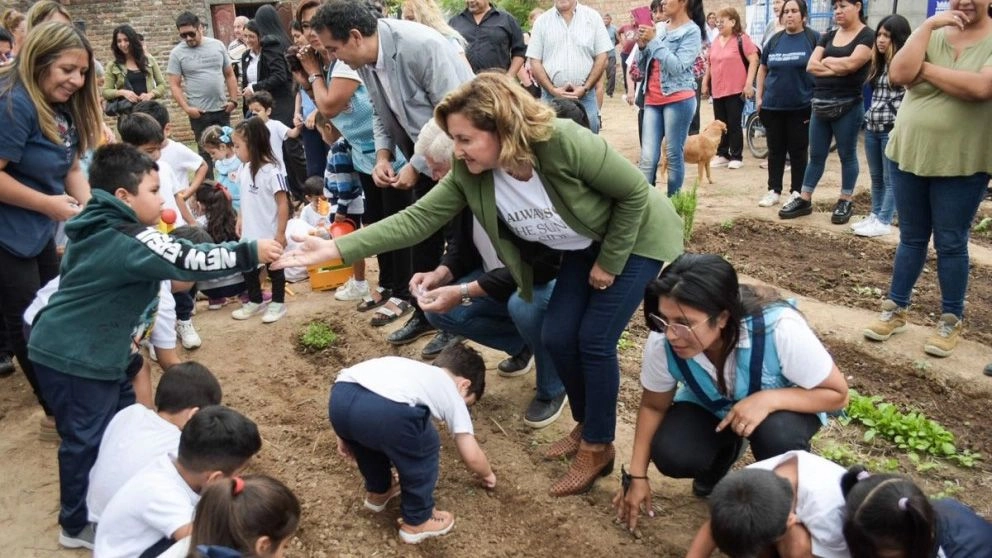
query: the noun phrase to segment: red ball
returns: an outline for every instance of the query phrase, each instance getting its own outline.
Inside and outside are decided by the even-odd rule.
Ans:
[[[170,208],[164,208],[161,213],[161,218],[164,223],[171,225],[175,223],[177,219],[177,215],[176,211]]]

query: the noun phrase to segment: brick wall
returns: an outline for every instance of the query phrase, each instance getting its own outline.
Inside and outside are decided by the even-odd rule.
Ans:
[[[583,4],[592,7],[602,14],[609,13],[613,16],[614,25],[619,26],[631,20],[630,13],[631,9],[641,6],[646,6],[650,4],[650,0],[579,0]],[[727,6],[734,7],[744,18],[744,12],[745,0],[704,0],[703,6],[706,13],[720,9]]]

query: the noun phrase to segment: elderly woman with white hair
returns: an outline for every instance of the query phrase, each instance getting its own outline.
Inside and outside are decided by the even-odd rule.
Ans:
[[[495,249],[476,218],[466,208],[447,229],[445,251],[439,266],[431,272],[413,274],[410,284],[411,292],[417,294],[428,321],[438,329],[507,353],[509,357],[498,364],[498,373],[505,378],[525,375],[536,362],[536,392],[524,414],[524,423],[533,428],[542,428],[551,424],[561,416],[567,396],[541,336],[545,313],[553,290],[561,256],[560,252],[537,244],[535,250],[533,298],[529,303],[521,298],[512,275],[496,255]],[[450,169],[454,145],[452,139],[431,119],[420,132],[414,152],[425,157],[435,180],[440,180]]]

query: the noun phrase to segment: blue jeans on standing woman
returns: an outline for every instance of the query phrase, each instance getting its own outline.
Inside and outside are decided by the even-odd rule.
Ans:
[[[871,180],[871,211],[883,224],[888,225],[892,222],[895,209],[895,204],[891,173],[888,167],[887,159],[884,153],[888,142],[889,132],[875,132],[865,130],[865,152]]]
[[[956,177],[923,177],[900,170],[896,162],[889,161],[889,168],[893,181],[896,209],[899,215],[900,242],[896,251],[889,298],[900,307],[909,306],[912,290],[925,264],[929,240],[932,234],[937,255],[937,272],[942,301],[942,313],[950,313],[962,319],[969,272],[968,244],[971,223],[985,194],[990,175],[985,173]]]
[[[680,191],[685,175],[685,167],[683,159],[684,148],[689,128],[696,110],[696,100],[695,97],[663,105],[645,105],[643,112],[643,124],[641,142],[641,151],[639,167],[650,185],[655,186],[662,141],[667,137],[666,154],[668,161],[667,194],[671,196]]]
[[[860,169],[857,154],[858,133],[864,117],[864,106],[858,103],[836,120],[827,121],[813,113],[810,120],[809,132],[810,158],[803,181],[802,192],[812,194],[822,177],[832,139],[836,139],[838,153],[841,163],[841,195],[853,195]]]
[[[568,395],[573,420],[583,424],[582,439],[589,443],[608,443],[614,440],[616,421],[616,409],[619,384],[619,366],[617,354],[617,341],[643,297],[645,285],[657,277],[663,265],[660,261],[631,254],[622,272],[616,276],[612,285],[603,291],[589,285],[589,275],[599,253],[599,242],[583,250],[565,252],[554,291],[545,314],[543,339]]]

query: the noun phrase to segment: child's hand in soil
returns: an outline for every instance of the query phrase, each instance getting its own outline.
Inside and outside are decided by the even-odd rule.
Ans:
[[[491,490],[495,488],[496,484],[496,476],[494,472],[491,472],[489,475],[481,479],[481,483],[484,488]]]

